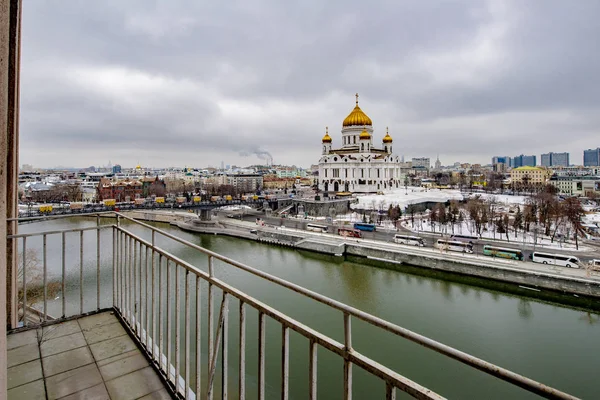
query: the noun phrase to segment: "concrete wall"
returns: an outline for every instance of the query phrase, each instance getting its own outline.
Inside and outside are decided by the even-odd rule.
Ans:
[[[353,245],[349,243],[346,247],[346,254],[364,257],[372,257],[394,261],[416,266],[483,278],[558,291],[600,298],[600,283],[582,279],[563,276],[559,278],[540,273],[499,266],[495,268],[487,267],[479,265],[475,262],[447,260],[441,253],[439,257],[431,257],[393,252]]]
[[[162,211],[147,211],[138,210],[134,211],[125,211],[121,213],[128,217],[143,221],[163,222],[167,223],[171,223],[180,222],[192,219],[198,219],[197,215],[193,213],[180,212]]]

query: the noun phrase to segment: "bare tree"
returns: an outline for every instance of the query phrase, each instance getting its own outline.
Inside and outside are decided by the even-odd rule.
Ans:
[[[578,249],[578,234],[583,232],[581,221],[582,216],[584,215],[584,211],[580,201],[574,197],[569,197],[564,201],[563,206],[565,216],[568,220],[573,228],[575,237],[576,248]]]

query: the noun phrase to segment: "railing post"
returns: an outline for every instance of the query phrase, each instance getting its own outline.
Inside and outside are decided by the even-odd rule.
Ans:
[[[346,355],[344,359],[344,400],[351,400],[352,396],[352,365],[351,361],[347,357],[347,353],[352,350],[351,337],[351,315],[345,312],[344,315],[344,343]]]
[[[265,349],[265,337],[266,321],[265,314],[259,310],[258,333],[258,338],[259,342],[258,347],[258,400],[265,400]]]
[[[245,344],[246,339],[245,324],[245,307],[244,302],[240,300],[239,309],[239,335],[240,339],[239,344],[239,400],[245,400]]]

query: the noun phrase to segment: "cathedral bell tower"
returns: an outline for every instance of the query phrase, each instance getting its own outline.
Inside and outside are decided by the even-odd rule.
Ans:
[[[328,134],[328,127],[326,127],[326,131],[325,135],[322,139],[323,150],[322,154],[325,155],[329,154],[329,153],[331,150],[332,143],[332,139]]]

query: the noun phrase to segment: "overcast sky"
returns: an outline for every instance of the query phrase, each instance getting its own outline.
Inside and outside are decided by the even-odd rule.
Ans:
[[[325,1],[260,1],[30,0],[24,2],[22,56],[21,161],[38,167],[106,165],[110,162],[124,166],[202,166],[226,164],[247,165],[262,162],[257,153],[270,152],[276,164],[294,164],[306,167],[318,161],[324,129],[328,126],[335,147],[341,145],[341,123],[354,106],[354,93],[359,91],[361,108],[372,118],[375,130],[374,141],[379,145],[388,125],[396,153],[407,157],[439,157],[443,165],[457,162],[488,163],[493,155],[535,154],[570,151],[572,163],[581,164],[583,149],[600,147],[600,22],[600,0],[432,1],[415,0]]]

